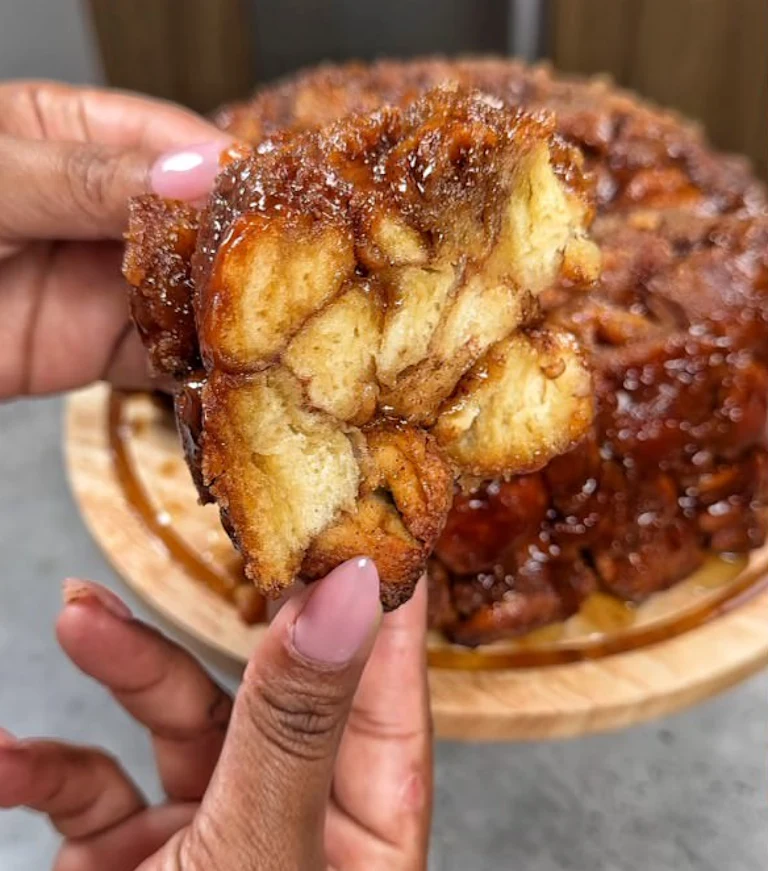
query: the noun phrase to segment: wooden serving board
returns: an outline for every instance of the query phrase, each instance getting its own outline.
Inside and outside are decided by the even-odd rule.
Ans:
[[[698,574],[633,610],[615,601],[591,601],[581,614],[556,627],[549,627],[521,640],[470,651],[454,646],[432,632],[429,639],[430,681],[435,726],[438,737],[469,740],[516,740],[572,736],[625,726],[682,709],[732,686],[768,664],[768,550],[767,546],[742,563],[731,565],[714,560]],[[193,638],[235,663],[243,663],[257,644],[264,625],[248,626],[240,619],[230,599],[240,579],[239,560],[220,526],[214,506],[200,507],[167,414],[149,396],[114,397],[105,386],[95,386],[70,397],[67,414],[66,451],[70,482],[87,525],[119,573],[148,604]]]

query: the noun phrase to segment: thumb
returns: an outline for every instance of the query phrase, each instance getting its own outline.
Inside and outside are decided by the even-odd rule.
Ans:
[[[381,611],[378,574],[372,561],[362,558],[349,561],[284,606],[271,625],[265,639],[246,670],[235,704],[225,748],[200,812],[189,834],[189,854],[215,858],[217,867],[251,871],[263,869],[316,869],[324,867],[323,832],[336,755],[346,719],[378,626]]]
[[[127,148],[96,143],[21,139],[10,136],[0,136],[0,237],[11,240],[28,239],[120,239],[126,227],[128,198],[150,191],[182,199],[195,200],[207,194],[219,169],[219,157],[232,141],[222,134],[221,138],[166,155],[159,155],[145,149]]]

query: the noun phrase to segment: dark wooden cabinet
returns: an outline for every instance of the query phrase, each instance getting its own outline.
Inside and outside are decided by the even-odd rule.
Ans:
[[[244,0],[88,0],[92,22],[99,46],[106,81],[112,85],[176,101],[202,112],[210,111],[221,103],[247,93],[253,86],[252,34]]]
[[[403,57],[428,53],[502,53],[521,42],[513,32],[515,23],[539,14],[545,49],[558,67],[575,72],[608,72],[619,82],[663,104],[673,106],[703,122],[717,147],[749,154],[762,174],[768,177],[768,0],[90,0],[89,4],[109,83],[173,99],[204,112],[251,89],[253,84],[320,61],[393,55]]]
[[[749,155],[764,177],[768,176],[768,0],[552,0],[549,28],[551,57],[557,66],[575,72],[610,72],[619,83],[702,121],[716,146]]]

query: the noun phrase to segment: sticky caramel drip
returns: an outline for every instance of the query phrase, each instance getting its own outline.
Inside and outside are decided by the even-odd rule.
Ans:
[[[712,566],[713,575],[719,569],[723,574],[722,588],[716,596],[685,612],[648,626],[632,626],[627,623],[606,634],[598,631],[584,638],[561,642],[555,637],[558,624],[548,625],[546,638],[540,639],[541,647],[526,643],[537,633],[523,637],[514,642],[503,642],[474,650],[442,642],[429,650],[429,663],[431,667],[473,670],[492,670],[551,666],[598,659],[664,642],[712,621],[738,608],[768,587],[768,576],[761,571],[736,571],[736,577],[728,573],[728,565]],[[604,619],[616,627],[615,612],[623,603],[604,594],[599,594],[589,605],[589,622],[597,627]]]
[[[122,417],[127,395],[118,391],[112,391],[108,409],[108,436],[116,475],[129,505],[153,537],[157,539],[169,554],[193,580],[205,586],[219,596],[235,605],[242,604],[238,590],[241,585],[231,576],[214,570],[196,555],[170,525],[161,522],[158,509],[153,504],[137,474],[128,449],[132,428]],[[240,613],[249,623],[263,622],[266,612],[266,604],[262,598],[255,595],[248,604],[247,613]]]

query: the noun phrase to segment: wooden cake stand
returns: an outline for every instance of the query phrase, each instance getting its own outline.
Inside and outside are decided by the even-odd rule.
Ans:
[[[577,616],[557,627],[547,627],[521,640],[471,651],[453,646],[433,632],[429,641],[431,694],[437,736],[468,740],[515,740],[573,736],[627,726],[684,708],[732,686],[768,664],[768,546],[737,565],[714,559],[699,573],[634,610],[605,596],[595,596]],[[102,385],[72,395],[67,410],[66,453],[70,482],[87,525],[117,571],[150,606],[192,637],[236,662],[244,662],[258,641],[264,625],[247,626],[231,604],[240,580],[238,558],[221,528],[214,506],[199,507],[168,412],[149,396],[113,394]]]

